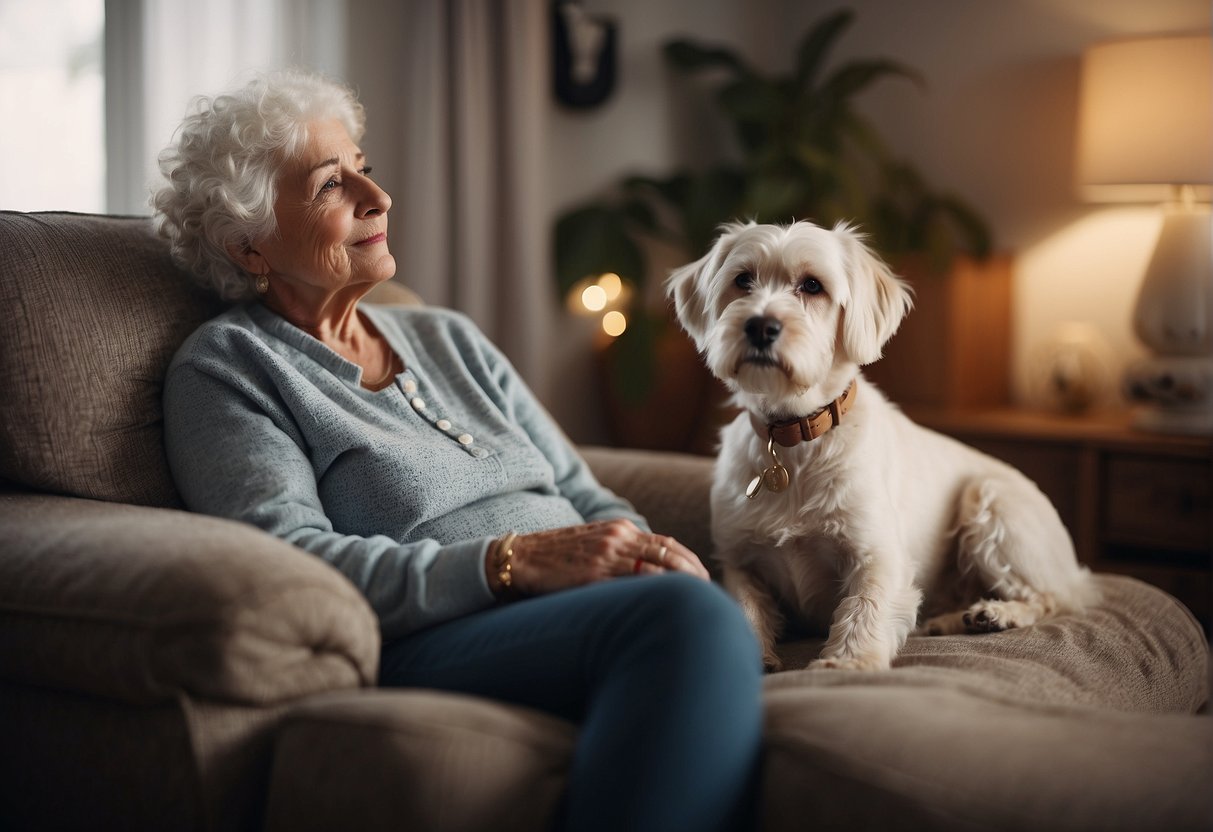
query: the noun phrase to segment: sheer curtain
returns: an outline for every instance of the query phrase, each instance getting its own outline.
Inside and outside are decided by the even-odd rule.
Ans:
[[[105,35],[107,210],[112,213],[147,214],[148,183],[156,176],[156,155],[169,142],[193,95],[218,93],[238,82],[251,71],[293,66],[311,69],[341,79],[345,72],[346,0],[168,0],[105,0]]]
[[[387,183],[394,200],[391,240],[400,279],[430,303],[455,308],[467,313],[508,356],[539,396],[545,399],[549,382],[545,349],[556,308],[549,259],[545,150],[549,75],[548,8],[545,0],[410,0],[399,7],[399,48],[394,52],[396,109],[394,182]],[[384,122],[371,110],[372,131]]]

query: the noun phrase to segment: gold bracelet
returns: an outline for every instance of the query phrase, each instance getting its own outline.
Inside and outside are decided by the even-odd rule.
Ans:
[[[513,593],[513,578],[512,569],[513,547],[518,534],[511,531],[497,540],[495,552],[495,566],[497,573],[497,579],[502,591],[502,595],[507,596]]]

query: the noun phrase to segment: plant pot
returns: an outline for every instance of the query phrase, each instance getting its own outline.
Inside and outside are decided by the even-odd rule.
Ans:
[[[901,405],[937,408],[982,408],[1003,406],[1011,400],[1011,350],[1012,258],[1008,255],[995,255],[980,261],[967,257],[957,257],[945,273],[933,271],[924,257],[907,257],[893,263],[894,270],[911,283],[915,291],[915,306],[884,350],[884,358],[864,369],[864,376],[877,384],[889,398]]]
[[[722,384],[707,370],[689,337],[672,321],[661,321],[654,331],[650,354],[652,381],[639,396],[632,385],[625,383],[625,374],[637,372],[629,363],[626,347],[618,340],[607,345],[597,353],[603,402],[607,413],[609,438],[612,444],[623,447],[715,455],[719,431],[736,413]]]

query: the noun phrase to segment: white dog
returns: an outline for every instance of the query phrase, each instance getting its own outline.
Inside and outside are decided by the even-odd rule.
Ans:
[[[787,612],[804,625],[830,631],[820,657],[810,667],[886,669],[915,626],[922,606],[926,633],[990,632],[1029,625],[1050,614],[1079,609],[1093,599],[1093,581],[1076,560],[1073,545],[1053,506],[1031,481],[1011,467],[911,422],[860,374],[860,367],[875,361],[911,306],[910,291],[845,223],[828,230],[804,221],[789,226],[728,224],[708,255],[673,272],[666,283],[680,320],[715,375],[727,385],[743,412],[724,430],[712,488],[712,528],[726,588],[737,598],[762,643],[768,668],[780,666],[773,647]]]

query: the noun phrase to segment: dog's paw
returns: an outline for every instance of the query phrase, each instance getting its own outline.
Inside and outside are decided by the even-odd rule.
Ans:
[[[932,617],[915,629],[914,634],[921,636],[939,636],[959,634],[969,632],[968,627],[963,620],[963,616],[969,613],[955,612]]]
[[[964,612],[962,618],[966,632],[975,634],[1000,632],[1033,624],[1038,618],[1037,610],[1031,605],[1017,601],[985,600],[977,603]]]
[[[763,662],[764,670],[769,673],[773,673],[778,672],[784,669],[784,664],[781,658],[772,651],[766,651],[763,656]]]
[[[827,669],[873,671],[890,669],[890,661],[876,656],[840,656],[838,657],[825,657],[814,660],[807,665],[808,670],[823,670]]]

